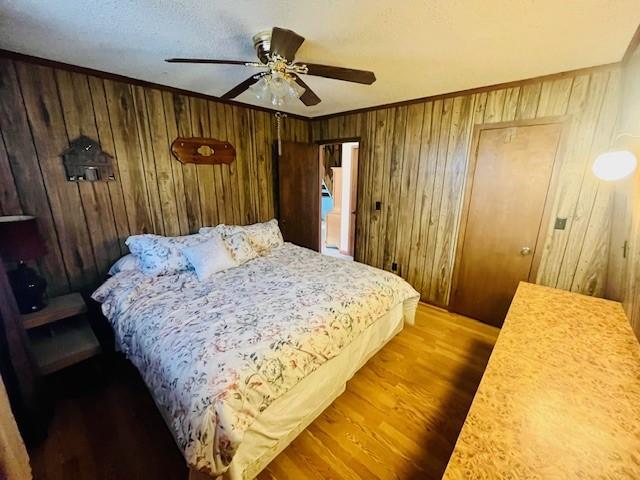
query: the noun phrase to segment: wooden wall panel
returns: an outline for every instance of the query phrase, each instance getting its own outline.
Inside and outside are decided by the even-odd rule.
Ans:
[[[408,107],[407,112],[407,123],[403,140],[404,146],[402,168],[398,193],[400,197],[398,203],[404,207],[398,210],[397,226],[393,232],[395,236],[396,250],[398,254],[398,263],[405,266],[411,249],[410,243],[414,226],[412,222],[415,214],[415,206],[421,142],[420,141],[423,132],[425,113],[425,104],[416,104]]]
[[[199,206],[201,214],[201,219],[202,223],[209,225],[217,224],[218,217],[217,208],[217,199],[214,192],[214,165],[195,165],[195,171],[197,178]],[[191,132],[194,137],[211,137],[210,124],[210,120],[207,101],[199,98],[189,98],[189,106],[191,126]],[[235,138],[231,143],[235,145]]]
[[[121,254],[116,228],[116,224],[109,191],[109,185],[104,183],[83,183],[78,185],[97,269],[103,271],[109,268],[111,259]],[[99,138],[97,130],[89,86],[86,76],[61,70],[57,70],[55,74],[68,138],[73,139],[81,135],[85,135],[95,139]]]
[[[270,220],[275,211],[272,147],[275,136],[275,120],[272,114],[162,90],[140,86],[10,59],[0,60],[0,214],[32,214],[36,216],[49,253],[37,263],[49,284],[48,293],[53,295],[72,290],[89,290],[97,286],[112,263],[127,251],[124,242],[129,235],[143,233],[178,235],[197,231],[200,227],[219,223],[242,224]],[[104,151],[113,156],[117,181],[105,183],[75,183],[66,181],[60,153],[81,133],[99,141]],[[183,165],[173,158],[169,145],[178,136],[201,136],[229,140],[237,149],[237,159],[230,165]],[[297,119],[285,119],[282,132],[285,139],[307,142],[310,138],[310,123]]]
[[[145,89],[145,98],[149,130],[149,141],[151,148],[151,154],[154,161],[158,191],[164,231],[166,235],[175,236],[181,233],[180,223],[178,217],[178,205],[174,182],[174,173],[173,164],[177,163],[173,158],[169,148],[170,144],[175,137],[169,138],[167,134],[167,122],[165,117],[162,92],[154,89]]]
[[[272,147],[276,138],[275,117],[269,113],[185,95],[0,58],[0,174],[0,213],[35,213],[51,253],[38,262],[54,293],[94,286],[114,259],[127,250],[123,242],[129,234],[152,232],[174,235],[198,231],[199,226],[220,223],[249,223],[273,218],[276,208]],[[617,66],[540,81],[529,81],[501,88],[307,122],[296,118],[283,118],[282,139],[301,142],[361,138],[355,259],[390,270],[395,263],[399,274],[408,279],[422,294],[424,300],[441,305],[448,304],[454,253],[471,137],[476,124],[567,115],[567,134],[552,215],[568,218],[566,230],[549,230],[537,282],[594,295],[604,295],[609,253],[608,234],[611,224],[611,190],[591,177],[589,167],[595,153],[607,146],[614,129],[621,74]],[[64,179],[59,153],[80,132],[96,138],[115,159],[118,181],[105,184],[71,184]],[[177,136],[206,135],[228,140],[235,144],[239,157],[230,165],[200,166],[179,164],[170,154],[169,143]]]
[[[552,230],[545,244],[545,254],[541,263],[539,278],[541,283],[583,293],[600,295],[604,294],[606,282],[606,264],[603,271],[593,270],[580,277],[576,276],[576,271],[581,255],[589,256],[596,252],[582,251],[586,229],[594,229],[607,232],[608,227],[592,222],[591,215],[595,199],[597,180],[590,172],[591,163],[600,150],[607,147],[611,139],[618,105],[619,84],[619,71],[597,72],[592,74],[586,91],[582,88],[573,92],[581,98],[570,101],[569,112],[575,119],[569,134],[569,139],[560,172],[561,181],[556,192],[554,211],[554,217],[567,218],[566,230]],[[610,196],[606,196],[600,199],[606,202],[606,209],[610,209]],[[607,88],[613,90],[613,95],[607,96]],[[604,146],[600,139],[605,138]]]
[[[0,180],[0,207],[0,215],[18,215],[22,213],[22,209],[20,202],[16,185],[14,180],[4,142],[0,141]]]
[[[107,105],[109,122],[111,126],[114,145],[114,153],[118,161],[118,178],[123,190],[124,204],[128,219],[130,233],[144,232],[153,232],[153,226],[148,207],[148,200],[142,160],[132,95],[129,85],[107,80],[103,80]]]
[[[198,183],[198,177],[195,164],[188,164],[181,166],[183,177],[185,196],[185,203],[187,214],[188,233],[196,232],[202,223],[202,216],[200,204],[200,195]],[[189,97],[182,95],[174,95],[166,92],[166,96],[173,96],[173,109],[175,114],[177,131],[179,136],[184,137],[190,137],[194,136],[191,125],[191,118]]]
[[[229,204],[225,205],[226,199],[224,194],[225,188],[229,188],[223,180],[225,171],[228,179],[228,165],[224,164],[219,166],[225,168],[212,168],[214,184],[215,201],[217,208],[217,217],[218,223],[224,223],[231,224],[233,223],[231,198],[228,199]],[[226,126],[224,122],[224,116],[216,107],[221,105],[211,102],[207,102],[209,117],[210,132],[212,138],[221,139],[227,138],[226,130]],[[230,215],[226,215],[229,211]]]
[[[423,300],[443,306],[448,304],[463,190],[474,125],[549,117],[563,117],[567,126],[564,138],[565,147],[559,160],[561,167],[553,202],[551,223],[557,216],[567,218],[566,230],[555,230],[551,227],[543,245],[544,251],[537,279],[538,283],[588,294],[601,296],[605,294],[609,249],[608,243],[612,202],[611,188],[596,181],[590,173],[590,166],[597,152],[607,147],[613,135],[620,94],[620,69],[616,65],[606,68],[521,83],[474,93],[448,96],[409,105],[336,116],[311,122],[312,140],[319,141],[359,137],[361,141],[361,157],[358,186],[358,215],[356,235],[356,259],[388,270],[396,262],[400,274],[421,292]],[[376,201],[383,202],[383,212],[375,210]]]
[[[68,285],[68,278],[61,251],[57,232],[40,168],[24,105],[15,67],[12,61],[0,58],[0,130],[13,177],[0,177],[4,191],[12,191],[11,182],[15,185],[20,203],[20,212],[12,199],[12,206],[1,207],[3,211],[10,214],[26,213],[38,216],[40,231],[46,242],[46,247],[49,253],[38,262],[41,271],[49,281],[49,291],[55,294],[63,291]]]
[[[75,290],[86,284],[95,283],[98,275],[82,201],[77,183],[67,181],[64,169],[59,154],[68,147],[68,140],[53,69],[19,63],[16,66],[26,112],[31,130],[33,142],[46,189],[49,206],[53,215],[63,260],[68,274],[70,287]],[[58,228],[57,225],[64,225],[69,228]]]
[[[179,226],[179,231],[181,235],[185,235],[189,233],[189,216],[187,206],[184,175],[182,163],[174,161],[172,154],[169,154],[173,179],[173,183],[176,206],[176,214]],[[178,127],[173,95],[169,92],[163,90],[162,95],[162,103],[164,111],[164,118],[166,129],[167,141],[170,142],[179,136],[178,131]],[[170,148],[168,143],[166,147],[169,152]]]
[[[625,310],[638,339],[640,339],[640,171],[636,170],[635,175],[628,179],[614,183],[616,199],[612,225],[610,253],[610,273],[608,279],[608,292],[617,300],[622,301]],[[630,57],[623,70],[623,90],[620,113],[616,133],[630,135],[621,137],[614,143],[614,148],[631,150],[640,160],[640,49],[636,49],[635,53]]]
[[[99,141],[103,150],[113,157],[114,172],[119,170],[111,124],[108,109],[104,85],[102,79],[95,77],[87,77],[88,81],[95,118],[95,122]],[[122,186],[122,182],[109,182],[108,186],[110,197],[111,205],[114,215],[116,231],[121,253],[125,253],[126,249],[124,242],[130,233],[129,223],[124,198]]]

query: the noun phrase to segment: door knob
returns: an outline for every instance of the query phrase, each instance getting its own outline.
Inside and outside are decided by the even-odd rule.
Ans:
[[[531,251],[531,248],[526,246],[521,248],[520,253],[523,257],[524,256],[530,255]]]

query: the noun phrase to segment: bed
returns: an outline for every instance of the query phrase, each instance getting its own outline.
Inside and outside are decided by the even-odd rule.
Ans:
[[[358,263],[325,256],[286,242],[264,255],[235,268],[218,273],[202,283],[192,272],[150,277],[138,271],[121,272],[107,280],[93,295],[114,329],[117,346],[140,372],[190,469],[190,478],[221,478],[233,480],[253,478],[337,397],[344,391],[346,383],[360,367],[408,323],[413,323],[419,295],[410,285],[395,275]]]

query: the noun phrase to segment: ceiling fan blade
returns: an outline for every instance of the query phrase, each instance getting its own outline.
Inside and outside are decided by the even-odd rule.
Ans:
[[[296,53],[305,40],[306,39],[291,30],[273,27],[270,43],[270,54],[272,55],[276,54],[290,61],[293,61]]]
[[[245,91],[254,84],[261,78],[261,75],[257,74],[259,75],[254,75],[237,85],[219,98],[226,99],[232,99],[236,97]]]
[[[311,75],[340,80],[370,85],[376,81],[376,78],[374,73],[370,71],[359,70],[325,65],[300,62],[308,67],[307,74]]]
[[[255,62],[232,60],[224,60],[208,59],[186,58],[172,58],[164,60],[165,62],[172,63],[188,63],[211,64],[219,64],[240,65],[244,65],[253,63]]]
[[[307,106],[311,106],[316,105],[322,101],[311,89],[298,75],[292,74],[296,83],[301,87],[305,89],[305,92],[299,97],[302,102]]]

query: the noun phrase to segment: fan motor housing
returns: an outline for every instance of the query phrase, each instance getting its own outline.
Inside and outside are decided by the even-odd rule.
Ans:
[[[268,61],[268,56],[270,52],[271,36],[271,30],[266,30],[261,32],[260,32],[253,36],[254,47],[256,50],[257,55],[260,61],[265,65]]]

